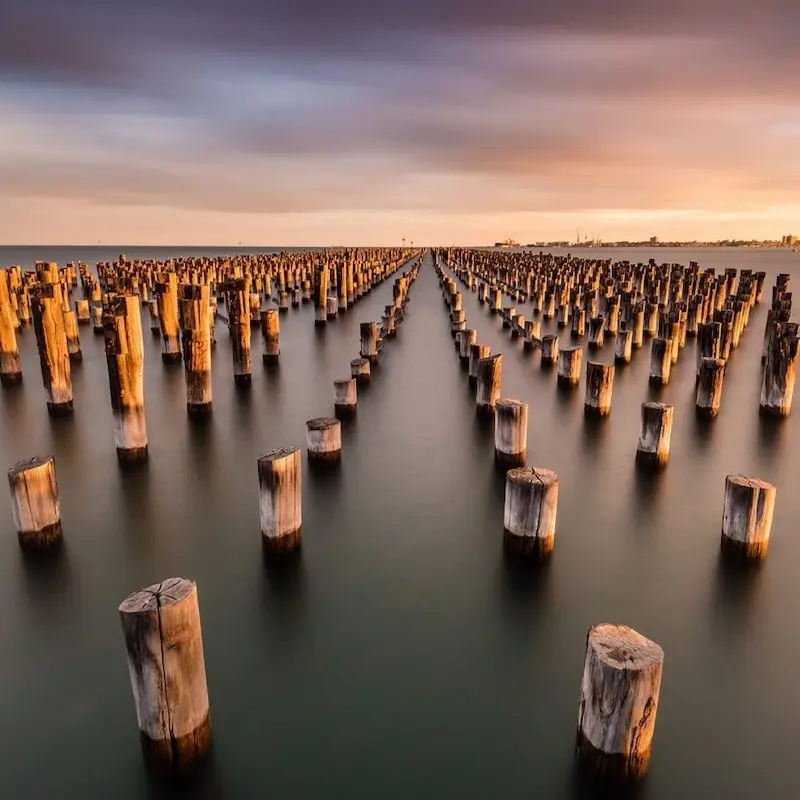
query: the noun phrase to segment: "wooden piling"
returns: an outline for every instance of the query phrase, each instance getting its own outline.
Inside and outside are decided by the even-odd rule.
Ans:
[[[138,462],[147,459],[148,445],[144,400],[144,355],[140,308],[138,298],[132,295],[112,297],[105,319],[105,348],[109,379],[112,411],[114,439],[118,460],[122,463]]]
[[[78,324],[82,326],[91,324],[91,319],[89,301],[85,299],[75,301],[75,311]]]
[[[263,350],[262,359],[264,363],[277,363],[280,355],[280,332],[279,311],[275,308],[269,308],[261,311],[261,325],[263,345]]]
[[[186,378],[187,410],[190,415],[202,415],[210,413],[212,408],[212,387],[210,330],[208,309],[209,305],[209,285],[185,284],[182,288],[182,297],[180,307],[184,365]]]
[[[631,330],[622,330],[617,333],[615,345],[615,363],[620,364],[626,364],[630,362],[632,357],[633,333]]]
[[[302,512],[301,491],[301,456],[299,447],[287,447],[270,451],[258,460],[260,521],[263,542],[266,552],[284,553],[298,549],[301,545]]]
[[[554,471],[538,467],[522,467],[508,470],[506,477],[504,512],[504,545],[507,552],[528,557],[545,558],[553,552],[558,502],[558,477]]]
[[[490,353],[490,346],[477,343],[470,345],[470,350],[468,370],[468,374],[469,386],[477,387],[479,366],[481,360],[489,357]]]
[[[16,334],[17,316],[11,305],[10,275],[7,269],[0,269],[0,384],[5,385],[13,385],[22,381],[22,373]]]
[[[369,359],[363,358],[359,358],[351,361],[351,378],[355,379],[357,384],[364,385],[369,384],[371,379],[371,368]]]
[[[179,310],[177,276],[173,271],[161,275],[155,286],[158,312],[162,338],[162,360],[167,363],[174,363],[181,361],[181,345],[179,323]]]
[[[182,578],[171,578],[130,594],[119,607],[142,749],[146,763],[154,771],[161,774],[183,773],[199,762],[208,751],[211,741],[211,726],[197,588],[195,582]]]
[[[373,364],[377,363],[379,355],[378,343],[379,337],[379,332],[377,322],[362,322],[360,325],[360,354],[362,358],[366,358]]]
[[[526,403],[513,399],[501,398],[495,402],[495,459],[498,464],[504,467],[518,467],[525,463],[527,448],[528,407]]]
[[[333,384],[334,396],[334,405],[335,413],[340,416],[351,415],[355,413],[357,408],[357,387],[356,380],[352,378],[334,380]]]
[[[478,413],[489,417],[494,413],[496,401],[500,397],[502,381],[502,367],[503,359],[502,354],[495,354],[481,359],[478,365],[476,396],[476,405]]]
[[[652,340],[651,351],[651,358],[649,380],[650,384],[656,386],[664,386],[668,384],[671,376],[672,360],[672,342],[670,340],[657,337]]]
[[[560,386],[574,386],[579,383],[582,369],[583,357],[583,351],[581,347],[577,346],[560,350],[558,358],[558,364],[557,381]]]
[[[725,496],[722,526],[721,547],[724,555],[742,559],[760,559],[766,556],[769,543],[776,496],[776,486],[755,477],[743,475],[727,475],[725,485]]]
[[[466,329],[460,332],[460,336],[458,341],[459,345],[459,357],[461,364],[468,366],[471,346],[476,343],[477,335],[477,331],[473,329]]]
[[[54,416],[70,413],[73,407],[73,402],[70,361],[64,327],[63,308],[60,297],[53,284],[43,284],[37,290],[33,305],[34,328],[36,335],[48,411]]]
[[[787,331],[779,322],[778,329],[773,335],[768,346],[762,376],[762,382],[760,398],[760,412],[766,416],[787,417],[791,411],[800,347],[796,326]]]
[[[541,362],[542,366],[551,366],[557,363],[559,351],[559,337],[555,335],[545,335],[541,340]]]
[[[220,288],[225,297],[228,316],[228,325],[231,342],[233,363],[234,381],[237,386],[251,386],[252,374],[251,335],[251,315],[255,313],[255,319],[259,320],[260,295],[248,293],[248,281],[243,278],[226,281]],[[254,296],[255,302],[251,301]]]
[[[82,354],[76,313],[71,310],[63,310],[64,329],[67,343],[67,351],[71,362],[79,364],[82,360]]]
[[[641,408],[641,432],[637,448],[636,457],[637,464],[651,468],[664,466],[668,462],[673,421],[673,406],[657,402],[644,402]]]
[[[34,551],[52,548],[60,544],[62,537],[59,496],[55,470],[55,462],[53,456],[33,458],[19,462],[8,470],[8,477],[11,495],[12,514],[20,545],[24,548]]]
[[[660,692],[664,655],[662,648],[629,627],[605,623],[591,627],[587,636],[585,663],[580,694],[576,746],[577,759],[582,768],[595,775],[618,780],[636,779],[646,774],[650,760]]]
[[[714,358],[703,358],[696,388],[696,412],[698,416],[708,419],[714,419],[718,414],[720,409],[726,365],[725,360]]]
[[[588,362],[586,372],[586,390],[584,408],[586,414],[597,416],[606,416],[610,414],[615,370],[615,366],[592,362]]]
[[[308,459],[310,463],[335,463],[340,461],[342,446],[341,423],[338,419],[328,418],[316,418],[306,422],[306,439]]]

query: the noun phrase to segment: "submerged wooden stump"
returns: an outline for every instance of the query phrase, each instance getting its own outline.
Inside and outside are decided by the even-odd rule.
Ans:
[[[639,464],[646,467],[659,467],[664,465],[668,462],[673,420],[673,406],[657,402],[644,402],[641,409],[641,432],[637,448],[636,459]]]
[[[528,407],[526,403],[513,399],[499,398],[495,405],[495,459],[497,463],[505,467],[517,467],[524,464],[527,450]]]
[[[0,382],[4,385],[13,385],[22,381],[22,373],[15,327],[19,324],[16,312],[11,305],[10,281],[8,271],[0,268]]]
[[[728,475],[726,479],[721,544],[724,555],[745,559],[759,559],[765,557],[768,549],[776,496],[776,486],[752,476],[738,475]]]
[[[51,284],[41,285],[37,293],[33,306],[33,318],[39,354],[47,407],[51,415],[56,416],[72,412],[73,400],[70,359],[64,323],[64,318],[59,288]]]
[[[279,311],[274,308],[270,308],[261,311],[261,323],[263,343],[263,351],[262,358],[264,363],[275,363],[279,360],[280,352],[280,332]]]
[[[606,416],[610,414],[615,370],[614,365],[607,365],[594,362],[588,362],[586,372],[586,388],[584,409],[586,414],[596,416]]]
[[[579,384],[583,360],[583,351],[581,347],[573,347],[560,350],[558,358],[558,364],[557,381],[560,386],[574,386]]]
[[[485,416],[491,416],[494,412],[496,402],[500,395],[502,380],[502,368],[503,358],[501,353],[481,359],[478,365],[476,396],[476,405],[478,413]]]
[[[182,578],[171,578],[131,594],[119,607],[138,724],[145,761],[156,772],[169,774],[183,772],[198,762],[208,751],[211,741],[211,726],[197,589],[195,582]]]
[[[710,358],[703,358],[696,388],[696,412],[698,416],[708,419],[717,418],[720,408],[726,365],[726,361],[722,359]]]
[[[355,414],[357,407],[357,387],[356,380],[352,378],[334,380],[333,384],[334,396],[334,407],[336,415],[345,416]]]
[[[482,359],[488,358],[490,354],[490,346],[477,343],[470,345],[468,372],[468,378],[470,386],[477,386],[479,366]]]
[[[672,344],[671,340],[660,338],[653,338],[651,348],[651,358],[649,380],[650,384],[656,386],[664,386],[668,384],[670,379],[672,366]]]
[[[310,420],[306,422],[306,440],[309,463],[335,463],[340,461],[342,447],[341,422],[337,419],[323,417]]]
[[[16,464],[8,470],[8,479],[11,493],[12,513],[20,544],[23,548],[33,550],[47,549],[60,544],[62,537],[59,497],[54,458],[50,457],[36,457]]]
[[[591,627],[587,636],[585,664],[580,694],[576,746],[576,753],[580,765],[589,772],[614,779],[634,779],[645,775],[649,764],[660,692],[664,655],[661,647],[627,626],[604,623]]]
[[[260,521],[263,544],[268,552],[289,552],[301,546],[302,511],[301,492],[301,464],[300,449],[296,447],[286,447],[271,451],[258,459]]]
[[[538,467],[522,467],[509,470],[506,477],[504,512],[504,545],[507,551],[513,554],[542,558],[549,556],[553,552],[558,500],[558,477],[554,471]]]
[[[355,379],[358,384],[363,386],[369,384],[371,379],[371,367],[369,359],[363,358],[359,358],[351,360],[351,378]]]

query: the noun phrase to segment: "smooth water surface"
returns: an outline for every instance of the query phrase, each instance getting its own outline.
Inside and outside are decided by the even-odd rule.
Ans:
[[[183,368],[165,368],[145,317],[146,398],[151,460],[145,470],[123,473],[116,464],[102,336],[81,328],[84,362],[74,369],[75,414],[71,419],[50,420],[46,412],[33,330],[21,334],[24,384],[0,391],[0,459],[5,466],[38,452],[56,455],[66,547],[62,558],[45,565],[23,560],[13,528],[8,492],[0,492],[0,696],[0,797],[167,797],[175,793],[151,783],[143,768],[117,606],[129,592],[176,574],[198,582],[215,745],[210,766],[186,797],[388,798],[595,797],[575,780],[572,753],[586,630],[601,620],[628,624],[662,644],[667,655],[650,773],[637,795],[646,799],[794,797],[800,649],[795,618],[800,598],[798,414],[774,425],[759,419],[760,356],[766,308],[758,307],[728,370],[719,419],[700,425],[694,417],[694,342],[689,340],[668,387],[657,393],[648,386],[649,346],[616,372],[612,416],[598,424],[583,420],[583,389],[556,391],[556,371],[546,371],[462,285],[469,328],[504,357],[503,394],[530,403],[528,462],[556,470],[561,481],[555,555],[544,571],[515,570],[502,556],[503,478],[494,468],[492,430],[478,425],[465,371],[459,366],[430,256],[412,290],[405,320],[359,399],[358,418],[345,426],[343,464],[337,473],[303,472],[303,556],[294,570],[266,570],[260,554],[256,458],[270,447],[304,443],[305,420],[332,413],[332,379],[346,376],[358,349],[358,322],[377,318],[391,298],[391,278],[319,333],[309,305],[281,316],[281,369],[265,371],[255,329],[253,390],[244,394],[234,387],[227,330],[218,322],[212,423],[194,428],[186,417]],[[725,474],[753,473],[778,485],[772,545],[762,568],[745,572],[724,568],[718,557]],[[754,250],[601,251],[581,255],[766,269],[768,289],[781,270],[800,278],[798,253]],[[676,405],[670,464],[661,475],[643,477],[633,468],[641,402],[656,397]],[[613,341],[592,359],[613,361]]]

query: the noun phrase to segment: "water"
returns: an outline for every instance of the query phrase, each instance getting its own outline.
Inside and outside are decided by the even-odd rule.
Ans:
[[[557,470],[561,488],[555,552],[548,569],[534,574],[512,569],[502,558],[503,482],[493,467],[491,432],[478,426],[465,373],[458,364],[440,291],[429,258],[411,292],[406,319],[360,398],[357,419],[345,427],[342,469],[333,475],[304,472],[304,551],[296,571],[266,572],[261,559],[255,459],[272,446],[304,443],[304,420],[332,412],[332,379],[346,375],[358,349],[358,322],[377,318],[391,296],[391,279],[321,333],[315,331],[309,305],[281,317],[281,370],[266,372],[254,347],[254,381],[249,395],[234,389],[227,330],[218,323],[212,426],[192,428],[186,417],[183,372],[162,366],[159,341],[145,332],[149,467],[125,474],[116,467],[102,338],[82,327],[84,362],[74,370],[75,417],[51,420],[46,413],[33,332],[21,336],[24,384],[0,393],[0,454],[5,465],[37,452],[56,455],[66,549],[62,559],[45,567],[24,561],[16,544],[7,492],[0,493],[0,635],[4,656],[0,661],[0,795],[4,798],[113,796],[119,798],[172,796],[148,780],[142,764],[117,606],[129,592],[174,574],[198,581],[215,744],[211,767],[185,796],[305,798],[594,797],[575,781],[572,752],[586,630],[601,620],[628,624],[660,643],[667,653],[651,771],[638,796],[648,799],[790,797],[794,788],[800,647],[794,618],[800,597],[800,543],[792,524],[798,517],[798,411],[781,425],[766,425],[757,415],[764,306],[758,308],[728,370],[719,419],[700,426],[693,415],[694,342],[687,344],[669,386],[657,393],[648,387],[648,348],[617,372],[611,417],[597,425],[584,422],[582,386],[569,395],[557,391],[555,371],[547,372],[464,290],[467,321],[504,361],[504,394],[530,403],[529,462]],[[771,549],[762,569],[744,573],[722,568],[718,554],[725,474],[751,472],[779,486]],[[662,476],[643,478],[633,469],[641,402],[655,396],[676,405],[670,464]],[[766,269],[770,286],[779,270],[797,273],[798,255],[777,250],[601,251],[604,256]],[[18,262],[52,257],[39,248]],[[613,360],[609,343],[598,358]]]

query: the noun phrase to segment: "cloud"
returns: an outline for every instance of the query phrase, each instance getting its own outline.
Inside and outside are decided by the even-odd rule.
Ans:
[[[273,2],[190,0],[70,0],[5,0],[0,10],[0,114],[0,196],[33,206],[48,199],[106,206],[228,214],[305,215],[311,222],[331,213],[420,213],[457,228],[458,215],[574,214],[625,209],[665,213],[685,209],[713,215],[787,206],[800,191],[800,53],[793,38],[800,27],[800,4],[782,0],[681,0],[676,3],[630,0],[555,2],[432,0],[378,6],[366,0]],[[0,221],[0,235],[15,234]]]

